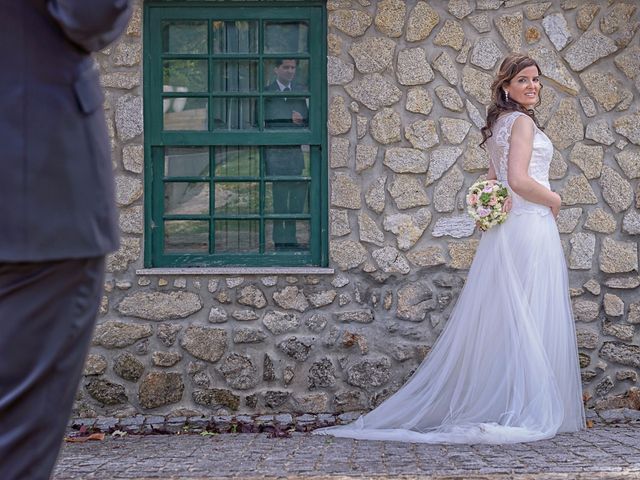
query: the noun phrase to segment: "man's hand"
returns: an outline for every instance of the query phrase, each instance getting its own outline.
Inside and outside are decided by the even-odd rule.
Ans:
[[[294,124],[296,124],[300,125],[304,123],[304,118],[300,112],[293,110],[292,113],[292,120]]]

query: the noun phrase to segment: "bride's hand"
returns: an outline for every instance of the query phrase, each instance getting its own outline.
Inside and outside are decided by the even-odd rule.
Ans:
[[[512,200],[511,196],[508,196],[503,205],[502,210],[503,213],[509,213],[512,207]]]
[[[553,202],[551,206],[550,207],[555,220],[556,219],[557,219],[560,209],[562,200],[561,199],[560,195],[554,192],[552,192],[554,196]]]

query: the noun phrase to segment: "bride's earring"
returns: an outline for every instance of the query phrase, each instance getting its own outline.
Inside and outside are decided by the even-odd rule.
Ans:
[[[505,100],[507,103],[509,100],[509,95],[507,90],[504,90]]]

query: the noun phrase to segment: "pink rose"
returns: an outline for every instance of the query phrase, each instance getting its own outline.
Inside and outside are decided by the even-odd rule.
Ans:
[[[498,201],[496,197],[494,196],[492,196],[488,203],[490,206],[494,206],[496,205]]]
[[[478,200],[478,196],[475,194],[471,194],[468,199],[470,205],[474,206],[477,204]]]

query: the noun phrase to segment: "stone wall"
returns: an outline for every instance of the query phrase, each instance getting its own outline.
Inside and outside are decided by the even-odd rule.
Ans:
[[[556,147],[551,171],[552,187],[561,194],[564,205],[558,223],[566,251],[586,396],[591,407],[636,385],[640,359],[636,325],[640,320],[637,236],[640,232],[640,115],[637,101],[640,90],[639,12],[635,2],[611,0],[607,2],[499,0],[403,1],[336,0],[328,2],[328,58],[330,162],[330,255],[335,274],[137,275],[142,266],[143,140],[141,69],[141,2],[124,38],[98,56],[107,93],[106,109],[112,136],[123,242],[121,250],[110,257],[100,318],[76,407],[77,416],[184,413],[342,412],[372,408],[398,388],[426,355],[444,325],[463,284],[480,235],[464,212],[464,192],[487,168],[487,155],[478,146],[491,79],[500,59],[510,51],[528,52],[542,67],[545,85],[538,118]]]

